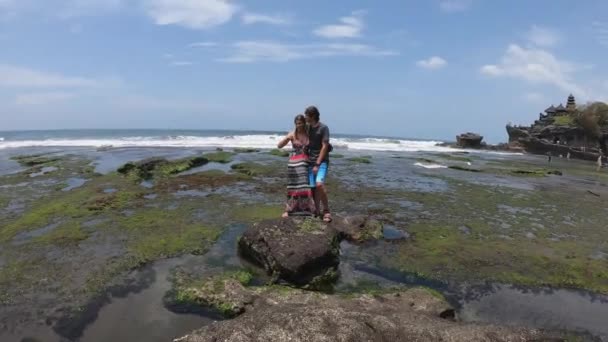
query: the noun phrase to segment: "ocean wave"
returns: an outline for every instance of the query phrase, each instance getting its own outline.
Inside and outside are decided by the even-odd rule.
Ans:
[[[0,149],[28,147],[85,147],[106,148],[111,147],[115,148],[128,147],[169,147],[212,148],[216,147],[229,148],[247,147],[252,148],[269,149],[276,148],[276,143],[284,136],[269,134],[258,134],[256,135],[237,135],[215,136],[206,137],[177,135],[171,136],[141,136],[117,138],[90,138],[74,139],[62,138],[39,140],[16,140],[6,141],[0,140]],[[405,152],[449,152],[458,150],[448,147],[438,146],[442,141],[424,141],[372,138],[346,138],[340,137],[331,139],[332,144],[336,150],[344,149],[353,150],[380,151]]]

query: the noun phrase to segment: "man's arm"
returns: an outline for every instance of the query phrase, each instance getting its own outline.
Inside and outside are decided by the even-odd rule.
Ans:
[[[322,147],[316,162],[317,165],[320,165],[326,158],[329,151],[329,128],[325,127],[323,131],[322,138]]]

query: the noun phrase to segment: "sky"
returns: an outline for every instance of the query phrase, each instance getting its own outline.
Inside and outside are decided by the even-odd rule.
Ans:
[[[320,109],[322,119],[334,133],[454,140],[456,134],[471,131],[484,135],[489,142],[506,141],[505,124],[530,124],[548,105],[563,103],[572,92],[580,103],[608,98],[608,0],[567,1],[563,0],[385,0],[381,1],[203,0],[0,0],[0,130],[111,128],[289,130],[294,116],[313,103]]]

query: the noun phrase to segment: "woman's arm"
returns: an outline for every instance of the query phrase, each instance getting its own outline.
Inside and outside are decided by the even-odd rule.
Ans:
[[[293,132],[289,132],[278,144],[277,146],[280,150],[282,148],[293,139]]]

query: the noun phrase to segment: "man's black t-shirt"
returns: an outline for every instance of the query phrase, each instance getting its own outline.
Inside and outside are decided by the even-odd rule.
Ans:
[[[309,159],[312,164],[316,163],[318,157],[319,157],[323,142],[329,143],[330,135],[328,126],[322,123],[318,123],[316,127],[309,126],[308,132],[309,140]],[[322,162],[329,162],[329,154],[328,152]]]

